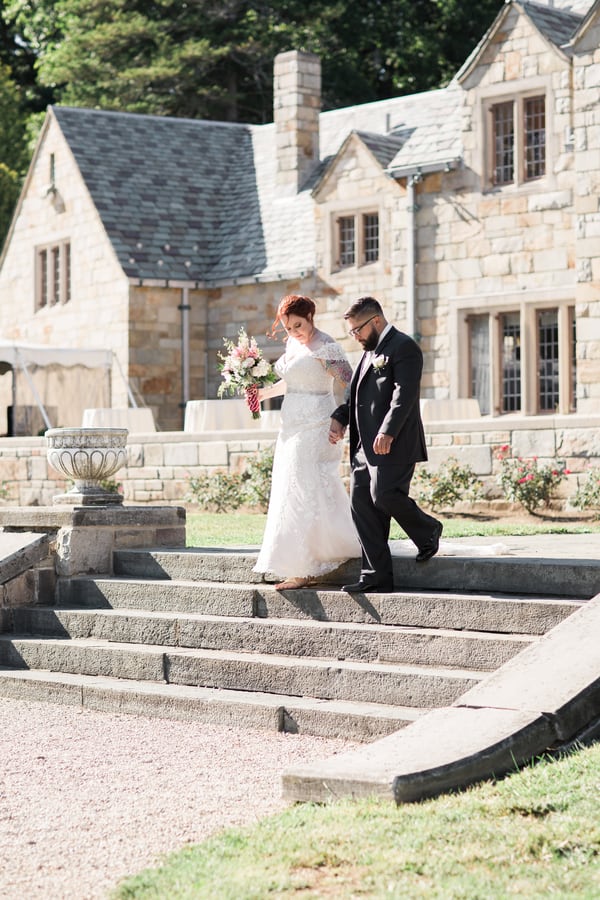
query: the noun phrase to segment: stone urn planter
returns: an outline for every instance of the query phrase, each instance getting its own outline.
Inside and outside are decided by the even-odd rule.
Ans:
[[[53,497],[54,503],[101,506],[122,504],[123,499],[122,495],[103,486],[102,482],[110,478],[126,463],[126,447],[128,431],[126,428],[91,427],[87,428],[54,428],[45,432],[47,443],[47,459],[50,466],[74,482],[74,486],[64,494]]]

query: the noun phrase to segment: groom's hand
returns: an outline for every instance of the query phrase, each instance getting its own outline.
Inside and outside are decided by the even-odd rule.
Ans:
[[[393,441],[393,436],[379,432],[374,440],[373,447],[374,452],[379,455],[386,455],[390,452]]]
[[[330,419],[330,425],[328,438],[330,443],[335,444],[344,438],[346,428],[339,422],[335,419]]]

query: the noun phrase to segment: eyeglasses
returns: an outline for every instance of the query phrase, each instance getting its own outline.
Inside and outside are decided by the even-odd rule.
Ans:
[[[365,326],[375,318],[378,317],[378,314],[375,314],[368,319],[363,323],[361,325],[349,330],[348,334],[353,337],[359,334]]]

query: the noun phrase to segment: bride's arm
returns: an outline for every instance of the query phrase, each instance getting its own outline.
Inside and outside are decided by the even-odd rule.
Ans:
[[[345,402],[349,385],[352,377],[352,369],[347,359],[338,344],[338,352],[334,354],[332,350],[333,359],[319,360],[333,380],[333,392],[335,401],[339,405]]]
[[[279,396],[284,395],[286,391],[286,382],[282,378],[281,380],[273,384],[258,389],[258,396],[260,402]]]

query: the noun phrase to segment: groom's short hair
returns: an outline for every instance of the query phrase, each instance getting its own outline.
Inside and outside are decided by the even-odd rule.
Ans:
[[[375,316],[376,315],[383,316],[383,311],[379,302],[374,297],[366,296],[355,301],[347,310],[344,314],[344,319],[353,319],[363,314]]]

